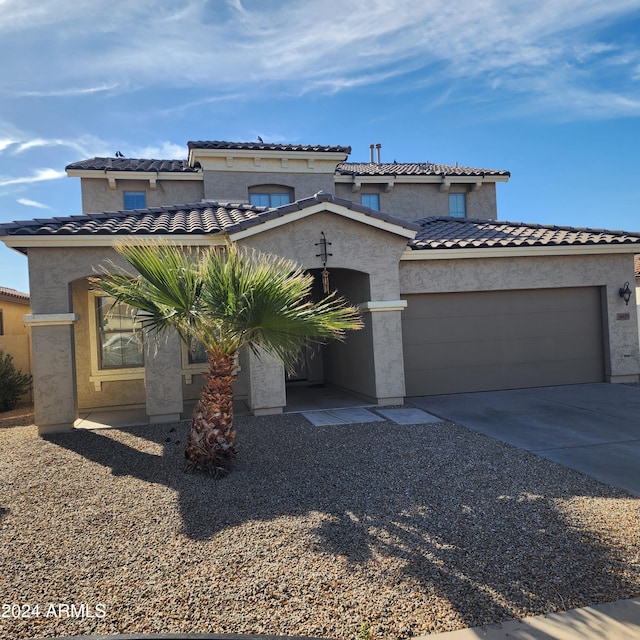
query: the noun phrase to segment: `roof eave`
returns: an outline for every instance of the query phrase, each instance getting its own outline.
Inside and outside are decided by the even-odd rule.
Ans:
[[[336,174],[335,179],[336,183],[342,183],[351,184],[355,182],[364,183],[386,183],[391,180],[395,183],[404,183],[441,184],[446,181],[451,184],[464,184],[505,183],[509,181],[510,175],[487,175],[483,176],[471,175],[462,176],[456,175],[414,175],[378,174],[374,175],[364,174]]]
[[[418,248],[414,249],[407,247],[401,257],[401,261],[434,260],[525,257],[583,255],[622,254],[635,254],[640,252],[640,243],[629,242],[618,244],[609,243],[605,244],[579,244],[536,246],[502,247],[490,247]]]
[[[145,181],[166,180],[174,180],[203,181],[204,178],[202,170],[186,171],[144,171],[120,170],[111,168],[102,170],[90,169],[66,169],[67,176],[84,178],[105,179],[114,178],[118,180],[141,180]]]

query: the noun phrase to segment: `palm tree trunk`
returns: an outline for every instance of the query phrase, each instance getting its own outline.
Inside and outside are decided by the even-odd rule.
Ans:
[[[226,469],[230,458],[236,454],[233,443],[236,433],[233,429],[233,395],[232,384],[236,377],[235,357],[220,352],[208,351],[208,370],[205,376],[205,383],[194,411],[191,428],[185,452],[187,470],[205,470],[219,472]]]

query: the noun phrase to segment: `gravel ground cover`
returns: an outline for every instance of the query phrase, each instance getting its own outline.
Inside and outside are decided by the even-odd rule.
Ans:
[[[88,634],[195,632],[297,635],[339,639],[404,638],[573,608],[640,595],[640,511],[637,499],[584,476],[451,423],[400,426],[387,422],[314,428],[299,414],[262,418],[242,416],[237,419],[240,454],[231,473],[223,478],[184,474],[181,469],[188,424],[158,425],[36,437],[36,427],[0,425],[0,551],[0,637],[13,639]]]

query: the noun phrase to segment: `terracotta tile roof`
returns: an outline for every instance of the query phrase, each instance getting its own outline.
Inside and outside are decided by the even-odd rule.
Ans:
[[[66,170],[83,170],[148,172],[196,172],[199,168],[189,166],[186,160],[169,160],[141,159],[110,157],[94,157],[94,158],[72,163],[66,166]]]
[[[5,299],[10,301],[14,301],[20,303],[30,303],[30,298],[29,294],[18,291],[14,289],[0,286],[0,299]]]
[[[379,164],[371,163],[342,162],[337,167],[337,173],[341,175],[384,176],[395,176],[399,175],[416,176],[476,176],[480,177],[487,176],[510,176],[510,172],[502,170],[485,169],[438,164],[428,163],[383,163]]]
[[[126,211],[110,212],[31,220],[0,224],[0,236],[59,235],[70,235],[209,234],[231,233],[254,226],[322,202],[333,202],[376,219],[382,220],[412,230],[418,230],[418,225],[321,192],[313,196],[273,209],[243,204],[208,202]]]
[[[608,230],[494,221],[443,217],[429,217],[418,221],[421,227],[415,239],[408,243],[414,249],[462,249],[473,248],[594,245],[640,244],[640,233]]]
[[[311,145],[289,144],[281,144],[258,142],[239,142],[217,141],[188,141],[188,149],[218,149],[241,150],[295,151],[330,152],[338,152],[347,154],[351,153],[351,146],[329,145]]]

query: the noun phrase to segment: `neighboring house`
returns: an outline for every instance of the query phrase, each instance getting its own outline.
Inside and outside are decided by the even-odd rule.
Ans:
[[[14,366],[23,373],[31,373],[30,331],[24,320],[24,316],[30,312],[30,301],[29,294],[23,293],[13,289],[0,286],[0,352],[11,354]]]
[[[96,158],[68,165],[67,174],[81,178],[83,215],[0,224],[0,239],[28,256],[31,288],[36,423],[43,432],[70,428],[79,411],[144,406],[151,421],[173,421],[179,417],[186,403],[197,398],[204,364],[197,354],[190,354],[175,336],[155,342],[142,335],[124,305],[107,314],[111,302],[89,289],[87,277],[108,260],[122,264],[113,244],[163,238],[191,247],[222,245],[229,241],[293,259],[317,277],[317,296],[323,295],[320,274],[326,261],[331,286],[362,310],[366,328],[307,354],[293,380],[336,385],[379,405],[402,403],[406,396],[603,381],[636,382],[640,372],[636,306],[625,304],[618,291],[634,274],[634,254],[640,250],[640,234],[514,223],[497,221],[496,183],[508,181],[509,172],[425,163],[382,163],[371,148],[370,163],[347,163],[350,147],[190,141],[188,161]],[[241,372],[234,391],[257,414],[277,413],[287,404],[287,381],[281,361],[240,353]]]

